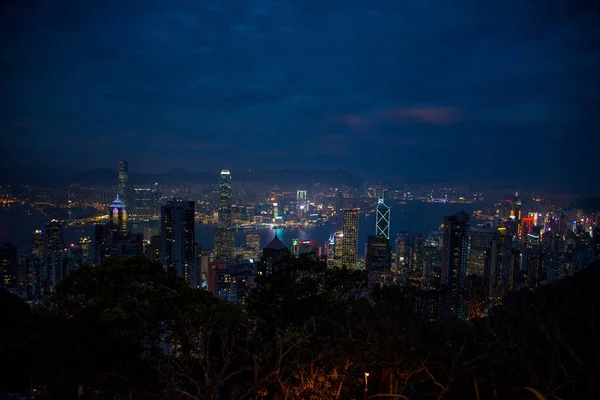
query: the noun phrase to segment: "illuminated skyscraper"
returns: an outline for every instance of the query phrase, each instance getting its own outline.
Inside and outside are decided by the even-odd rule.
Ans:
[[[471,230],[471,243],[467,267],[467,271],[468,275],[474,275],[483,276],[485,275],[486,263],[490,261],[489,256],[489,252],[491,248],[491,242],[497,230],[492,228],[483,228],[473,227]]]
[[[369,273],[374,272],[380,272],[389,271],[391,267],[391,251],[388,239],[383,236],[373,235],[369,235],[368,239],[366,257],[366,268]]]
[[[404,275],[409,275],[411,268],[411,255],[410,238],[406,232],[401,232],[397,234],[396,243],[396,261],[397,265],[398,273]]]
[[[422,276],[424,267],[423,262],[423,249],[424,251],[423,242],[423,237],[421,233],[414,233],[412,240],[412,250],[411,257],[412,255],[411,268],[411,274],[416,277]]]
[[[128,182],[128,165],[127,161],[120,160],[119,163],[119,167],[118,178],[119,182],[117,194],[120,199],[125,202],[125,201],[129,202],[131,200],[128,198],[129,192],[128,194],[129,189]],[[125,203],[131,206],[132,204]]]
[[[532,228],[534,227],[534,218],[529,217],[525,217],[521,219],[520,239],[522,244],[525,244],[527,240],[528,235],[532,232]]]
[[[338,268],[341,267],[341,256],[342,248],[343,234],[340,230],[330,236],[328,240],[325,244],[325,248],[327,260],[327,267],[334,267]]]
[[[18,248],[10,243],[5,243],[0,249],[0,288],[7,289],[19,289],[19,275],[18,271],[19,267]]]
[[[441,285],[447,292],[447,304],[446,311],[461,320],[466,320],[467,314],[467,304],[466,300],[467,282],[466,278],[467,274],[467,261],[469,245],[469,236],[470,230],[469,215],[463,211],[456,214],[457,215],[445,217],[443,233],[443,252],[441,278]]]
[[[502,298],[508,290],[510,275],[511,247],[512,237],[507,233],[505,228],[501,228],[492,238],[490,245],[489,259],[486,263],[484,274],[489,287],[489,297],[492,304],[497,304]]]
[[[31,251],[32,255],[40,257],[44,256],[46,250],[45,239],[44,233],[40,230],[35,230],[32,235],[31,242]]]
[[[305,190],[297,190],[296,209],[298,218],[303,218],[306,214],[308,210],[307,208],[308,204],[307,197],[307,191]]]
[[[390,207],[385,204],[383,198],[378,200],[376,212],[376,236],[382,236],[389,240],[390,222]]]
[[[150,187],[136,187],[131,192],[133,195],[130,201],[130,204],[127,204],[129,210],[133,210],[132,214],[139,219],[150,218],[154,216],[156,212],[156,194],[157,196],[156,188]]]
[[[508,233],[514,237],[521,238],[521,232],[522,228],[521,224],[522,212],[522,204],[519,198],[517,193],[513,199],[510,204],[510,208],[508,220],[506,224]]]
[[[63,241],[63,229],[61,223],[57,220],[53,218],[46,226],[46,248],[49,253],[57,252],[61,252],[64,246]]]
[[[92,252],[91,250],[92,242],[90,237],[82,237],[80,240],[79,244],[82,252],[82,263],[85,264],[90,264],[92,261]]]
[[[127,213],[123,201],[119,199],[118,194],[117,197],[109,207],[109,222],[112,226],[113,231],[115,231],[124,236],[127,232]]]
[[[219,190],[218,189],[219,197],[218,224],[215,236],[215,250],[216,256],[228,260],[232,259],[234,244],[234,233],[232,229],[232,180],[230,172],[225,169],[221,171],[220,177]]]
[[[247,233],[246,236],[246,245],[247,247],[256,251],[260,251],[260,234],[258,233]]]
[[[161,207],[161,238],[160,242],[161,246],[161,263],[166,267],[174,267],[178,275],[188,279],[189,275],[189,268],[194,257],[195,231],[194,219],[195,205],[193,201],[185,201],[181,199],[174,199]]]
[[[307,191],[305,190],[297,190],[297,204],[302,204],[306,202],[307,200]]]
[[[358,238],[359,209],[345,209],[343,212],[343,221],[342,228],[343,238],[341,244],[341,262],[342,266],[346,266],[348,268],[357,268]],[[337,243],[336,245],[336,254],[337,252]]]
[[[541,269],[541,251],[540,236],[533,234],[527,234],[522,259],[524,264],[523,269],[527,275],[527,285],[531,288],[535,288],[540,280],[545,280],[546,277],[540,277]]]
[[[260,243],[260,234],[258,233],[247,233],[246,236],[246,247],[253,253],[253,257],[251,258],[259,259],[261,250]]]

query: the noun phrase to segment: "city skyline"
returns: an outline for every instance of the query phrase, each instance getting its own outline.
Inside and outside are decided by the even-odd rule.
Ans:
[[[4,2],[0,9],[0,137],[0,366],[0,398],[252,399],[456,399],[595,398],[600,391],[600,359],[594,327],[600,308],[600,183],[597,166],[600,139],[600,1],[356,0],[216,0],[194,1],[38,0]]]
[[[14,1],[2,13],[1,65],[6,83],[5,106],[0,114],[4,145],[12,150],[2,160],[1,170],[17,174],[29,166],[48,169],[76,168],[85,170],[113,165],[119,159],[130,160],[132,172],[160,173],[176,168],[208,172],[215,165],[233,170],[290,168],[357,169],[367,178],[459,179],[475,182],[511,179],[518,184],[537,180],[584,189],[593,182],[593,169],[580,165],[592,159],[599,145],[596,89],[600,64],[597,50],[599,6],[593,2],[521,1],[481,4],[472,0],[401,4],[388,0],[368,6],[359,2],[270,4],[264,1],[210,5],[193,2],[144,4],[105,3],[99,8],[92,3],[44,1],[25,6]],[[465,157],[448,157],[448,149],[459,146]]]

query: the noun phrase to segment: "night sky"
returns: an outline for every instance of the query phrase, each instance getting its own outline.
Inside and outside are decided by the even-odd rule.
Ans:
[[[598,1],[514,0],[499,1],[463,0],[379,0],[364,1],[342,0],[132,1],[3,1],[0,26],[2,166],[51,165],[81,168],[116,167],[117,159],[128,159],[132,172],[162,172],[174,168],[204,171],[250,168],[348,168],[367,177],[399,177],[478,180],[511,179],[577,183],[583,186],[599,185],[592,161],[600,150],[600,6]]]

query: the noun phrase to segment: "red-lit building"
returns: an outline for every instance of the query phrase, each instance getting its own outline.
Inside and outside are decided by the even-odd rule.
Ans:
[[[526,241],[527,235],[530,234],[534,225],[534,218],[528,217],[524,217],[526,218],[522,218],[521,225],[521,243],[525,243]]]

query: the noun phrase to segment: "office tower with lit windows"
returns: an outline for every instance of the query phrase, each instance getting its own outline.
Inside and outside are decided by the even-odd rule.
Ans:
[[[523,267],[522,269],[526,272],[527,286],[532,289],[536,288],[540,280],[545,280],[545,277],[541,277],[542,264],[541,263],[541,252],[540,235],[528,234],[527,235],[522,257]]]
[[[351,269],[357,268],[358,242],[359,209],[345,209],[343,212],[343,217],[342,230],[343,236],[341,244],[341,265]],[[337,244],[336,246],[336,253],[337,251]]]
[[[188,279],[189,271],[190,266],[194,257],[195,233],[195,221],[194,217],[195,209],[194,201],[185,201],[181,199],[174,199],[169,201],[161,209],[161,237],[160,241],[161,249],[160,255],[162,264],[168,268],[174,268],[179,276]]]
[[[330,236],[330,238],[326,241],[325,246],[325,254],[327,258],[327,266],[334,268],[341,268],[341,259],[342,247],[343,235],[342,231],[338,231]]]
[[[380,236],[385,237],[388,241],[390,233],[390,207],[385,204],[383,198],[379,198],[376,210],[376,236]]]
[[[412,255],[411,274],[414,277],[418,277],[422,276],[424,267],[423,262],[423,250],[424,252],[423,243],[424,241],[421,233],[414,233],[412,240],[412,250],[411,257]]]
[[[460,320],[466,320],[467,316],[467,301],[466,297],[467,287],[467,263],[469,244],[470,223],[468,214],[464,212],[460,212],[455,215],[446,217],[445,216],[443,233],[441,283],[442,289],[446,290],[446,303],[445,310],[448,315],[452,315]]]
[[[42,230],[35,230],[31,238],[31,252],[33,256],[43,257],[46,251],[45,235]]]
[[[522,225],[521,227],[522,211],[522,203],[517,193],[513,199],[510,203],[510,209],[508,219],[506,225],[508,233],[514,237],[521,238],[521,233]]]
[[[491,242],[497,230],[493,228],[487,228],[471,227],[471,242],[467,266],[467,275],[472,275],[485,276],[486,260],[488,260],[488,255],[491,248]]]
[[[58,252],[62,252],[64,247],[63,238],[63,231],[62,224],[57,220],[53,218],[46,226],[46,249],[48,253]]]
[[[111,230],[123,236],[127,234],[127,213],[125,209],[125,205],[121,199],[117,195],[117,199],[114,200],[108,208],[109,218],[109,225],[111,226]]]
[[[298,218],[302,218],[305,217],[308,210],[308,200],[306,196],[306,190],[296,190],[296,213],[298,214]]]
[[[226,260],[231,260],[233,256],[234,242],[234,233],[232,229],[232,178],[230,172],[225,169],[221,171],[218,193],[219,197],[218,223],[215,235],[215,251],[216,257],[225,259]]]
[[[82,255],[82,263],[84,264],[88,264],[92,263],[92,241],[90,237],[81,237],[80,240],[79,245],[81,249]]]
[[[487,255],[484,270],[484,277],[488,287],[488,295],[491,305],[498,304],[506,293],[508,289],[511,247],[512,239],[507,233],[505,228],[500,228],[491,238],[489,251]]]
[[[145,219],[152,218],[156,212],[156,190],[152,187],[137,187],[132,190],[132,199],[128,205],[127,204],[129,210],[134,210],[130,213],[139,219]]]
[[[367,244],[366,259],[366,268],[369,273],[378,272],[388,272],[391,268],[391,250],[388,239],[384,236],[374,235],[369,235]]]
[[[117,194],[120,199],[125,202],[125,201],[129,202],[130,200],[128,197],[129,193],[128,172],[128,165],[127,161],[119,161],[118,181],[119,181]]]
[[[258,233],[247,233],[246,236],[246,247],[253,250],[258,252],[261,250],[260,243],[260,234]]]
[[[35,298],[41,296],[43,287],[42,265],[41,258],[34,255],[25,259],[25,273],[28,280],[26,284],[26,288],[27,298]]]
[[[411,263],[411,255],[410,238],[406,232],[401,232],[397,234],[395,242],[395,252],[397,268],[399,274],[404,275],[409,275],[410,271]]]
[[[525,217],[521,219],[520,238],[521,244],[525,244],[527,240],[528,234],[532,233],[532,230],[534,226],[534,218],[530,217]]]
[[[5,243],[0,249],[0,288],[7,290],[15,290],[19,289],[19,256],[17,247],[9,243]]]

